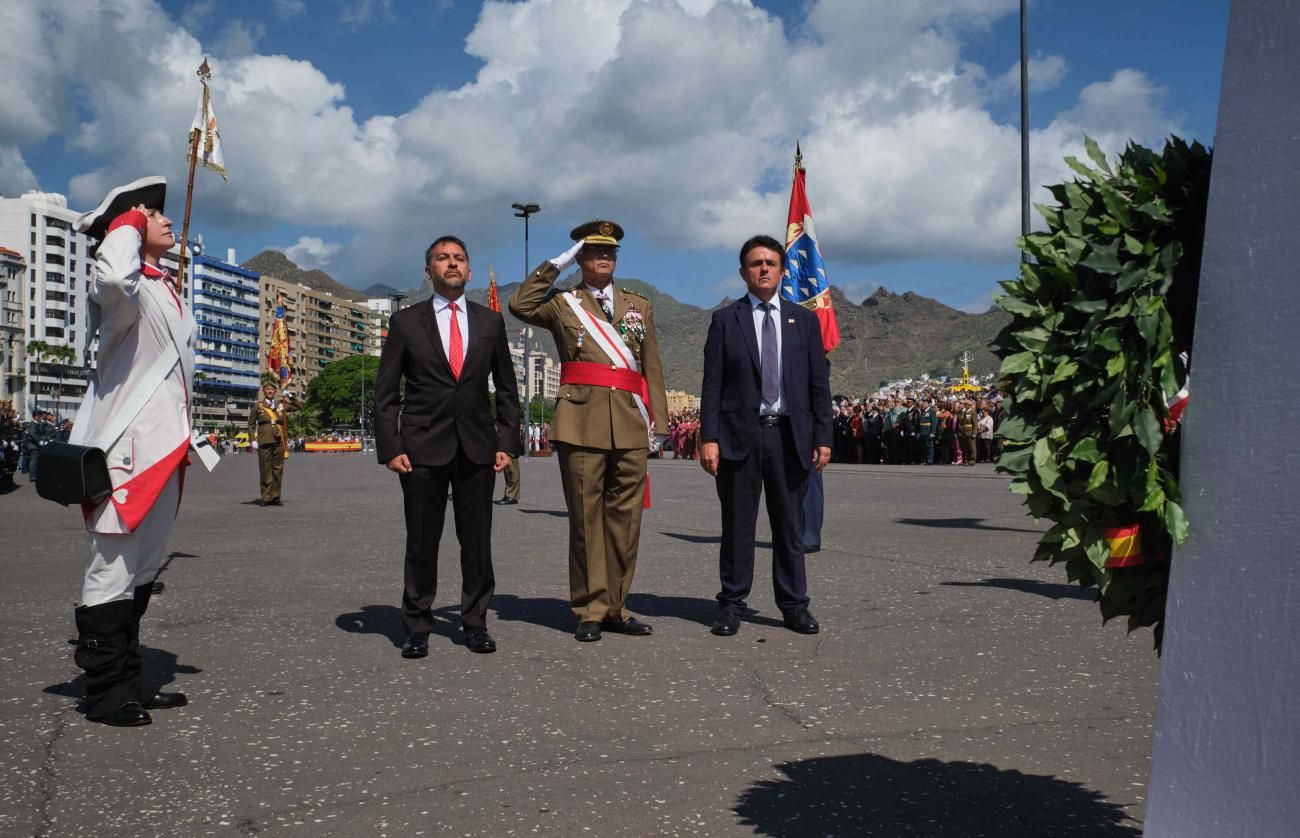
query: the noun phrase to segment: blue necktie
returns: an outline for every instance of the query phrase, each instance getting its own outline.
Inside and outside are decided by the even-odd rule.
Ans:
[[[779,372],[776,327],[772,312],[775,307],[772,303],[764,303],[759,306],[765,311],[761,328],[762,344],[760,354],[760,363],[762,387],[762,401],[769,406],[775,404],[779,397]]]

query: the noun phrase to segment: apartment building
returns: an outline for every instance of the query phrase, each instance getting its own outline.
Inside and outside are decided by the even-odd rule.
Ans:
[[[68,359],[44,353],[24,353],[26,357],[18,361],[23,368],[22,394],[19,408],[24,418],[36,409],[47,409],[70,418],[82,402],[90,375],[84,359],[94,355],[94,345],[86,346],[87,300],[93,263],[88,254],[91,242],[85,235],[74,231],[73,225],[79,213],[68,208],[65,196],[53,193],[29,192],[15,198],[0,198],[0,246],[25,258],[23,330],[24,345],[37,341],[59,352],[71,350]]]
[[[24,294],[27,277],[26,261],[22,254],[5,247],[0,247],[0,401],[12,401],[20,416],[26,416],[26,372]]]
[[[295,380],[302,389],[329,364],[349,356],[367,352],[372,311],[363,303],[354,302],[308,286],[263,274],[260,283],[261,289],[259,326],[260,370],[267,370],[266,360],[274,327],[277,295],[282,295],[285,312],[285,324],[289,339]]]
[[[666,392],[667,400],[667,406],[670,413],[679,414],[688,410],[698,410],[700,405],[700,397],[678,390],[670,390]]]

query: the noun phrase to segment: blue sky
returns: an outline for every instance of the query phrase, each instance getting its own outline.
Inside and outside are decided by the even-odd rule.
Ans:
[[[517,280],[523,268],[522,229],[508,205],[522,199],[543,205],[532,225],[532,263],[565,249],[568,228],[597,215],[613,217],[629,230],[618,273],[652,282],[685,301],[707,306],[739,288],[733,251],[750,232],[782,233],[795,139],[803,142],[809,195],[831,281],[857,302],[878,286],[913,291],[971,310],[986,308],[996,282],[1015,272],[1018,195],[1017,3],[1013,0],[818,0],[814,2],[715,0],[538,0],[488,4],[442,0],[222,0],[130,0],[48,3],[10,1],[0,11],[0,23],[33,47],[25,58],[0,55],[0,71],[20,93],[0,104],[0,192],[10,195],[27,188],[64,192],[75,209],[93,204],[109,185],[158,171],[169,176],[177,218],[183,186],[182,146],[194,100],[193,66],[208,54],[231,181],[200,172],[192,222],[215,254],[235,246],[242,260],[273,246],[358,288],[377,281],[405,288],[420,282],[420,253],[435,235],[452,231],[468,240],[477,282],[493,264],[501,281]],[[1064,179],[1063,154],[1076,152],[1086,131],[1114,152],[1129,138],[1153,144],[1170,131],[1212,142],[1228,0],[1030,3],[1031,97],[1035,183]]]

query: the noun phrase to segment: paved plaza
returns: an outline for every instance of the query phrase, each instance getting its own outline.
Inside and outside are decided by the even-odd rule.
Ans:
[[[1040,531],[992,468],[830,466],[823,549],[807,559],[811,608],[824,630],[812,638],[786,631],[773,604],[764,522],[751,617],[732,639],[711,636],[720,526],[714,484],[694,462],[652,462],[654,508],[647,511],[630,607],[656,629],[652,638],[606,635],[600,643],[577,644],[567,606],[566,518],[554,459],[525,461],[521,505],[493,510],[497,593],[488,623],[501,651],[481,657],[460,646],[457,548],[451,524],[444,535],[438,598],[439,629],[424,660],[401,659],[401,493],[396,477],[359,455],[293,455],[286,467],[283,508],[258,507],[256,457],[229,456],[212,475],[192,469],[159,595],[143,621],[146,674],[190,695],[188,708],[156,712],[149,728],[115,729],[89,723],[75,709],[83,686],[69,646],[86,542],[78,513],[38,499],[29,483],[0,499],[0,668],[0,836],[411,835],[1137,836],[1144,813],[1157,666],[1149,631],[1126,636],[1121,620],[1103,627],[1095,603],[1065,583],[1063,570],[1028,564]]]

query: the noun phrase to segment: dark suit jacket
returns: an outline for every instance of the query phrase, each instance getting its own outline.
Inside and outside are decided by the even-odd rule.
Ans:
[[[714,312],[706,340],[700,415],[700,440],[719,442],[721,458],[736,460],[747,458],[753,445],[761,402],[761,383],[758,343],[754,328],[752,308],[747,295],[736,302]],[[811,465],[813,447],[833,445],[828,363],[824,353],[817,316],[801,306],[780,300],[782,372],[786,408],[798,456],[805,469]]]
[[[407,454],[413,466],[439,466],[452,461],[459,446],[473,463],[492,464],[497,451],[518,455],[520,410],[517,385],[502,315],[476,303],[464,299],[469,335],[460,379],[453,378],[429,300],[392,314],[388,335],[382,351],[375,394],[374,411],[377,458],[383,464],[402,453]],[[496,415],[494,421],[487,383],[490,373],[496,390]]]

